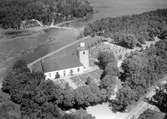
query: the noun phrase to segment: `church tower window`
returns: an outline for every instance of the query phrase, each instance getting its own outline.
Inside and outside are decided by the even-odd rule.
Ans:
[[[71,68],[70,73],[71,77],[73,74],[73,70]]]
[[[56,72],[55,79],[61,78],[60,77],[60,76],[59,72]]]
[[[77,71],[80,72],[80,68],[77,68]]]
[[[89,51],[86,46],[84,42],[82,42],[80,43],[79,52],[79,58],[81,63],[87,68],[89,67]]]
[[[64,72],[64,76],[66,76],[66,71],[64,70],[63,74]]]

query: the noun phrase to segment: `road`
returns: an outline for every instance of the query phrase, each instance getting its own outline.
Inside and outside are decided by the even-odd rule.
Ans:
[[[126,119],[137,119],[140,115],[142,113],[146,110],[147,110],[150,105],[147,103],[142,100],[144,99],[141,99],[135,108],[130,112],[129,113]],[[156,92],[154,91],[156,87],[157,86],[152,86],[154,87],[151,87],[149,92],[145,95],[145,97],[150,98],[154,95],[155,95]],[[164,78],[160,79],[158,83],[157,84],[163,85],[164,83],[162,82],[167,81],[167,74]]]
[[[66,21],[59,23],[56,24],[56,26],[60,26],[74,22],[76,22],[80,19],[75,19],[77,20],[72,20]],[[53,23],[49,26],[55,26],[53,24],[55,23]]]

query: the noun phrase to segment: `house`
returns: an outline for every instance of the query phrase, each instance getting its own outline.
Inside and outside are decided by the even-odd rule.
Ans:
[[[51,65],[47,65],[47,68],[45,69],[45,73],[44,73],[46,77],[46,79],[52,79],[50,80],[62,78],[69,77],[76,75],[82,74],[85,70],[89,69],[89,51],[86,46],[84,42],[81,42],[79,47],[77,49],[77,53],[75,54],[67,53],[69,54],[62,54],[61,56],[57,57],[56,61],[55,62],[51,64],[52,63],[48,63]]]

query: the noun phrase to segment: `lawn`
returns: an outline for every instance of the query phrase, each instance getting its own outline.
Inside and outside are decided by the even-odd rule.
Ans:
[[[5,35],[5,33],[0,32],[2,33],[1,36],[4,36],[0,38],[0,81],[1,83],[1,79],[5,73],[6,67],[10,66],[16,58],[20,56],[23,52],[27,51],[31,51],[32,48],[33,50],[33,48],[38,46],[39,45],[38,38],[43,34],[38,32],[30,34],[23,36],[22,32],[21,34],[22,34],[21,38],[20,36],[15,37],[13,33],[12,36],[12,37],[14,36],[15,38],[8,38],[11,37],[11,33],[10,35]]]
[[[0,81],[1,83],[2,73],[4,76],[5,68],[11,65],[17,58],[24,57],[28,63],[35,60],[40,57],[45,55],[57,49],[61,48],[61,47],[74,41],[75,41],[79,33],[75,31],[78,31],[76,30],[69,30],[57,29],[53,28],[51,29],[47,29],[43,31],[33,32],[27,32],[25,33],[21,32],[13,33],[11,32],[5,33],[9,35],[7,35],[6,36],[2,29],[0,35]]]
[[[56,50],[68,44],[73,42],[73,41],[77,40],[77,35],[78,37],[79,33],[77,30],[68,30],[58,29],[60,30],[54,29],[53,28],[51,29],[45,30],[46,34],[42,36],[40,40],[43,41],[44,39],[47,43],[42,44],[38,47],[33,50],[35,51],[27,55],[25,59],[26,59],[28,63],[29,63],[43,56],[47,55],[47,54]]]

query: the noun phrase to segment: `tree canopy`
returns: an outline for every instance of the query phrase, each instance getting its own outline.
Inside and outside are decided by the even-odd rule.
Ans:
[[[127,48],[133,48],[137,46],[141,46],[141,44],[144,44],[146,40],[147,41],[153,40],[153,37],[158,36],[160,33],[165,34],[165,32],[162,32],[167,25],[167,20],[166,22],[167,16],[167,9],[161,9],[153,11],[142,13],[142,14],[127,16],[118,17],[114,18],[109,17],[107,18],[103,18],[92,23],[87,26],[84,31],[84,36],[90,35],[92,36],[96,35],[100,36],[104,36],[112,38],[114,40],[113,44],[114,43]]]
[[[32,72],[28,69],[25,61],[21,60],[17,61],[16,61],[9,71],[8,71],[6,76],[3,81],[2,90],[4,92],[10,95],[10,100],[20,106],[21,115],[23,119],[76,119],[74,118],[79,119],[84,117],[86,119],[93,119],[93,117],[85,112],[84,113],[83,115],[79,114],[70,114],[68,115],[63,112],[70,109],[84,109],[89,106],[97,104],[102,102],[107,98],[104,94],[95,83],[91,82],[88,85],[80,87],[76,89],[72,89],[67,85],[65,88],[60,86],[59,85],[54,83],[50,80],[45,80],[45,78],[43,74],[42,73]]]
[[[118,91],[116,100],[112,100],[111,103],[110,103],[114,111],[125,111],[126,107],[133,103],[134,102],[138,101],[140,97],[144,95],[148,90],[151,86],[158,82],[162,75],[167,73],[167,41],[166,39],[162,39],[153,46],[141,52],[140,52],[133,54],[123,61],[122,65],[123,73],[121,73],[120,78],[122,80],[123,84],[123,88]]]
[[[56,21],[54,22],[59,22],[63,20],[66,20],[76,18],[83,17],[93,12],[93,8],[91,6],[88,1],[84,0],[1,0],[0,3],[0,27],[5,28],[20,28],[22,21],[28,20],[35,19],[42,22],[45,25],[49,24],[54,20]]]
[[[106,92],[107,100],[108,100],[113,92],[113,91],[115,88],[117,78],[119,75],[119,71],[117,65],[117,61],[113,53],[114,52],[101,51],[103,52],[99,52],[98,57],[99,62],[98,64],[101,69],[103,69],[103,74],[102,72],[100,86],[101,90],[105,90]]]

